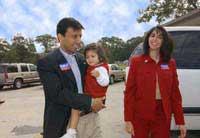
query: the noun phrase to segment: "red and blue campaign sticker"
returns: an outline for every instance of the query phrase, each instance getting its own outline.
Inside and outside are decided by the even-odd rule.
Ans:
[[[168,69],[169,69],[169,68],[168,64],[162,64],[160,65],[161,69],[165,69],[163,70]]]
[[[66,71],[72,68],[70,67],[69,63],[63,63],[65,64],[60,64],[59,66],[62,71]]]

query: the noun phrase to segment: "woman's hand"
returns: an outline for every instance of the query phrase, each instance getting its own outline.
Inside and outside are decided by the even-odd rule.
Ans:
[[[132,123],[130,121],[126,121],[125,123],[125,127],[126,131],[134,136],[134,129]]]
[[[180,138],[185,138],[186,136],[187,131],[185,125],[179,125],[180,133]]]

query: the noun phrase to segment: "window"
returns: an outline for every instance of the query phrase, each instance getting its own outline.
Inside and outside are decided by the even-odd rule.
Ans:
[[[120,70],[121,69],[117,66],[115,66],[116,70]]]
[[[21,71],[24,72],[28,72],[28,68],[27,65],[21,65]]]
[[[173,51],[173,56],[176,60],[177,64],[177,68],[182,69],[200,69],[200,35],[200,31],[179,31],[175,32],[170,32],[174,40],[175,44],[174,53]]]
[[[111,66],[112,70],[116,70],[115,66],[113,65]]]
[[[143,43],[140,45],[138,45],[131,54],[131,56],[130,57],[143,54],[143,45],[142,47]]]
[[[0,73],[4,73],[4,66],[0,66]]]
[[[17,66],[13,65],[9,65],[8,67],[7,65],[7,72],[10,73],[14,73],[18,72]]]
[[[129,59],[128,64],[130,65],[131,58],[134,56],[142,55],[144,53],[143,50],[143,43],[140,43],[133,51],[130,56]]]
[[[111,66],[112,70],[119,70],[119,68],[115,65],[113,65]]]
[[[37,71],[37,67],[34,65],[29,65],[30,69],[30,71]]]

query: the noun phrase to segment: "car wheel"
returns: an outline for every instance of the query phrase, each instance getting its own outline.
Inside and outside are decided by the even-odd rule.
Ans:
[[[22,87],[22,80],[20,79],[16,79],[14,83],[14,88],[19,89]]]
[[[110,76],[110,84],[113,84],[114,82],[114,76]]]
[[[122,79],[124,82],[126,79],[125,75]]]
[[[3,89],[4,86],[2,85],[0,85],[0,90]]]

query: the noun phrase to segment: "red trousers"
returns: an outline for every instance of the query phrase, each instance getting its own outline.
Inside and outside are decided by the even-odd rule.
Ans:
[[[132,138],[170,138],[170,124],[167,122],[163,109],[162,101],[160,100],[156,100],[156,107],[155,118],[151,120],[145,120],[140,118],[139,116],[134,118],[134,124],[133,122],[135,136],[132,136]]]

